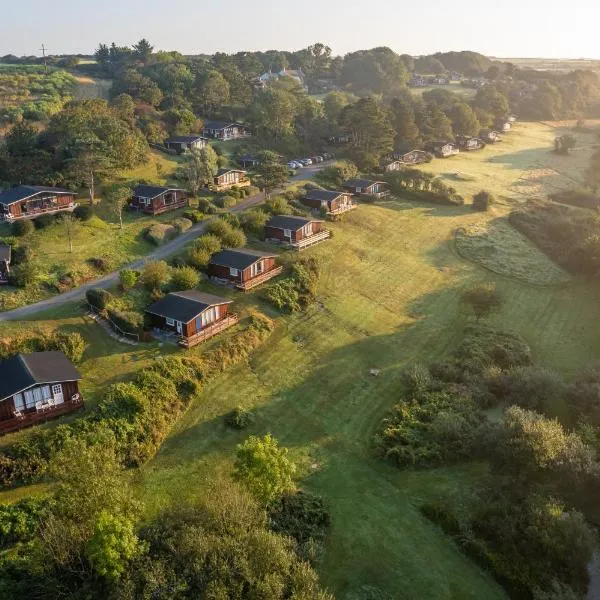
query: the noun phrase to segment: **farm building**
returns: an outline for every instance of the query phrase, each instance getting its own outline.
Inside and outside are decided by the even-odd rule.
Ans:
[[[193,290],[170,293],[146,309],[152,326],[157,332],[167,333],[176,337],[180,345],[187,348],[192,347],[210,338],[237,323],[238,319],[237,315],[229,313],[229,305],[233,302],[224,298]]]
[[[206,137],[223,141],[248,137],[250,133],[247,127],[241,123],[222,121],[207,121],[203,128],[203,135]]]
[[[398,161],[406,165],[413,165],[426,163],[431,161],[431,157],[427,151],[421,150],[412,150],[408,152],[397,151],[392,154],[392,158],[396,161]]]
[[[460,150],[469,151],[474,151],[479,150],[484,148],[486,144],[482,139],[476,137],[466,136],[457,136],[456,142]]]
[[[18,430],[31,425],[77,410],[83,406],[83,401],[77,384],[82,378],[73,365],[62,352],[52,351],[21,354],[0,362],[0,434]]]
[[[225,249],[212,256],[208,266],[208,273],[210,277],[220,281],[233,284],[236,288],[246,291],[250,290],[280,274],[284,268],[276,264],[276,255],[249,249]]]
[[[50,214],[74,210],[77,205],[75,201],[75,192],[60,188],[37,186],[21,185],[0,193],[0,220],[11,222],[21,219],[30,219],[35,218],[42,214]]]
[[[385,182],[362,179],[348,179],[343,184],[344,189],[352,193],[360,195],[374,196],[379,198],[388,195]]]
[[[279,215],[273,217],[265,224],[265,240],[286,244],[297,250],[302,250],[317,243],[324,241],[330,237],[330,232],[324,228],[324,221],[311,218],[295,216]]]
[[[314,190],[308,190],[301,202],[316,211],[322,211],[330,216],[335,216],[356,208],[356,203],[353,201],[351,193],[340,191]]]
[[[182,189],[147,185],[138,185],[134,190],[130,204],[133,209],[142,210],[147,214],[156,215],[187,206],[187,196],[186,191]]]
[[[446,158],[460,153],[458,146],[451,142],[443,141],[436,142],[431,142],[427,145],[427,149],[431,152],[436,156],[440,158]]]
[[[186,151],[195,149],[199,150],[205,148],[208,142],[208,141],[205,137],[196,135],[188,135],[184,136],[176,136],[168,139],[163,143],[167,149],[175,150],[179,155]]]
[[[238,164],[244,169],[251,169],[257,167],[260,163],[259,157],[252,155],[244,155],[237,159]]]
[[[479,137],[485,142],[488,143],[495,143],[501,140],[501,137],[498,131],[491,129],[484,129],[480,131]]]
[[[8,277],[10,272],[11,256],[12,255],[11,246],[5,245],[0,245],[0,284],[8,283]]]
[[[213,179],[212,189],[218,192],[228,190],[234,186],[243,187],[251,186],[250,180],[246,178],[246,171],[238,169],[220,168]]]

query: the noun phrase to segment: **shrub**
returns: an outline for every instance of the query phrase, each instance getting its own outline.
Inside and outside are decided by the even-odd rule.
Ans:
[[[257,238],[262,237],[265,225],[269,217],[266,213],[259,209],[246,212],[241,215],[241,227],[247,235],[251,235]]]
[[[498,310],[501,306],[503,301],[501,293],[496,288],[494,284],[482,284],[476,285],[464,291],[461,298],[463,302],[470,307],[477,321],[479,321],[482,317],[486,317],[494,311]]]
[[[240,229],[232,229],[229,233],[222,238],[222,242],[224,247],[235,248],[239,248],[245,246],[247,242],[246,234]]]
[[[109,310],[108,315],[111,321],[117,325],[122,330],[127,333],[138,334],[143,330],[144,324],[144,318],[142,314],[137,312],[129,311]]]
[[[495,202],[495,197],[489,192],[485,191],[481,191],[473,197],[473,201],[472,206],[473,210],[482,211],[487,211],[491,205]]]
[[[165,261],[154,261],[145,265],[140,278],[143,285],[150,291],[159,290],[162,286],[166,284],[169,278],[169,267]]]
[[[171,225],[160,223],[156,223],[149,227],[145,234],[146,238],[155,245],[161,245],[174,238],[178,235],[177,229]]]
[[[175,291],[181,291],[196,288],[200,282],[200,274],[193,268],[189,266],[182,266],[177,268],[173,269],[170,282],[171,289]]]
[[[216,210],[215,206],[211,202],[211,201],[206,198],[200,198],[198,201],[198,209],[206,214],[215,214]]]
[[[196,245],[193,245],[188,249],[187,254],[187,261],[190,266],[200,270],[206,268],[211,258],[212,254],[206,250]]]
[[[90,265],[102,273],[107,273],[110,269],[110,265],[108,261],[103,258],[91,258],[87,260]]]
[[[41,215],[34,219],[35,228],[39,229],[43,229],[53,224],[56,220],[55,215],[50,214],[46,213]]]
[[[215,201],[215,203],[218,207],[226,209],[233,207],[237,204],[237,198],[230,194],[226,194],[218,197]]]
[[[232,411],[226,415],[225,420],[226,424],[231,428],[240,430],[245,429],[251,425],[254,419],[251,411],[243,407],[238,406]]]
[[[266,201],[265,206],[269,213],[273,215],[288,215],[292,213],[292,209],[286,199],[280,196],[277,196]]]
[[[34,250],[29,246],[24,244],[22,245],[12,247],[12,264],[15,266],[20,264],[29,262],[34,259],[35,255]]]
[[[99,310],[105,310],[112,300],[113,298],[112,294],[108,291],[104,289],[100,288],[93,288],[86,291],[86,299],[89,304],[93,306]]]
[[[184,218],[189,220],[193,223],[197,223],[203,220],[204,218],[204,214],[199,210],[186,210],[183,214]]]
[[[180,234],[190,229],[193,225],[193,221],[189,219],[185,218],[180,218],[175,220],[172,224],[175,228]]]
[[[14,286],[23,288],[34,283],[38,275],[38,268],[33,262],[25,262],[12,269],[9,274],[9,283]]]
[[[119,277],[122,288],[126,290],[132,288],[136,285],[140,275],[138,271],[130,269],[122,269],[119,273]]]
[[[300,295],[296,287],[295,283],[290,277],[281,281],[275,283],[268,288],[267,294],[267,298],[277,309],[291,313],[301,310],[300,299]]]
[[[66,333],[59,332],[54,337],[51,344],[55,349],[64,353],[73,363],[78,364],[82,361],[85,350],[87,345],[83,337],[78,332]]]
[[[73,214],[75,217],[81,221],[88,221],[94,216],[94,211],[91,205],[79,205],[74,209]]]
[[[16,236],[21,237],[31,234],[35,229],[33,222],[29,219],[24,219],[16,221],[12,224],[12,234]]]
[[[226,213],[219,216],[219,219],[223,220],[230,224],[233,228],[240,228],[241,224],[238,215],[231,213]]]
[[[215,219],[209,223],[206,229],[206,232],[215,236],[220,239],[221,239],[230,232],[232,228],[230,224],[224,220],[220,219]]]
[[[205,234],[199,238],[194,242],[194,246],[202,249],[206,251],[211,254],[221,251],[222,245],[220,239],[216,236],[212,234]]]

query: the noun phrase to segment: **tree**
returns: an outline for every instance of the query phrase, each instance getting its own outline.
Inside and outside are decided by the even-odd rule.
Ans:
[[[264,189],[266,197],[269,198],[272,191],[281,186],[288,180],[288,170],[286,166],[282,164],[279,154],[269,151],[262,151],[258,157],[260,162],[256,170],[261,185]]]
[[[262,135],[275,137],[276,139],[293,132],[294,122],[298,109],[298,100],[294,95],[287,90],[272,86],[260,93],[256,94],[254,100],[249,108],[249,120]]]
[[[118,185],[113,185],[107,193],[107,199],[112,210],[118,218],[119,220],[120,229],[123,230],[123,211],[127,206],[132,194],[131,190],[128,186]]]
[[[220,72],[212,70],[207,73],[200,76],[197,85],[197,101],[203,112],[210,115],[223,105],[228,103],[230,98],[230,85]]]
[[[463,102],[455,103],[450,112],[450,117],[452,121],[452,125],[455,135],[472,136],[478,136],[481,126],[472,108],[467,104]]]
[[[554,143],[555,145],[555,153],[562,154],[566,155],[570,153],[570,151],[576,147],[577,141],[576,137],[570,134],[566,134],[556,138]]]
[[[482,190],[473,197],[473,201],[472,206],[473,210],[483,211],[487,211],[491,205],[495,202],[495,198],[493,194],[487,191]]]
[[[126,290],[133,288],[136,284],[139,278],[139,274],[137,271],[130,269],[122,269],[119,273],[119,277],[122,288]]]
[[[143,285],[150,291],[156,291],[166,284],[169,278],[169,267],[165,261],[154,261],[146,264],[143,270],[140,278]]]
[[[133,45],[133,51],[134,55],[145,63],[147,62],[152,55],[153,51],[153,46],[143,37],[138,43]]]
[[[502,297],[500,293],[496,288],[494,284],[488,283],[476,285],[464,291],[461,298],[463,302],[470,307],[477,321],[479,321],[482,317],[486,317],[494,311],[499,309],[502,304]]]
[[[499,91],[493,86],[485,86],[479,89],[474,100],[474,104],[478,107],[498,118],[504,117],[509,113],[510,109],[509,103],[507,97]]]
[[[170,286],[174,291],[182,291],[196,288],[200,282],[200,274],[193,268],[189,266],[181,266],[174,269],[173,270],[171,275]]]
[[[184,154],[182,172],[191,193],[196,195],[204,186],[208,186],[212,182],[213,178],[217,171],[218,157],[212,146],[208,145],[201,149],[194,149]]]
[[[77,222],[72,213],[73,212],[65,212],[60,217],[62,222],[65,226],[67,237],[69,244],[69,252],[72,253],[73,251],[73,243],[72,239],[73,235],[73,230]]]
[[[245,484],[253,495],[263,504],[269,504],[278,499],[281,495],[294,489],[293,476],[296,468],[287,455],[287,449],[279,447],[277,440],[269,434],[261,438],[252,436],[243,443],[237,446],[234,473],[235,478]]]
[[[452,122],[440,108],[434,104],[423,104],[416,107],[416,121],[422,137],[424,141],[447,140],[453,139]]]
[[[352,102],[356,102],[356,98],[342,91],[331,91],[325,98],[323,102],[324,111],[327,118],[331,125],[337,125],[341,114],[342,110]]]
[[[408,146],[412,145],[419,137],[419,129],[416,123],[414,110],[411,98],[406,95],[392,99],[391,108],[393,116],[393,125],[396,133],[395,144],[396,148],[405,147],[408,151]]]

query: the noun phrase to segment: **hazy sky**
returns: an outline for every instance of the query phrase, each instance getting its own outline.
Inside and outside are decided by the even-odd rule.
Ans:
[[[11,53],[19,55],[40,54],[39,49],[43,42],[53,53],[92,53],[100,41],[128,45],[145,36],[159,49],[178,50],[184,53],[212,53],[216,51],[283,49],[299,49],[317,41],[330,45],[336,55],[358,49],[386,45],[401,53],[422,54],[440,51],[468,49],[499,57],[574,57],[600,58],[600,2],[596,0],[467,0],[306,0],[291,2],[287,0],[93,0],[0,0],[0,55]]]

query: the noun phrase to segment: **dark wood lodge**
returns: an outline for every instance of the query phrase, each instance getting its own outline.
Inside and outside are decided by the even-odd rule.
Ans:
[[[285,244],[299,251],[330,238],[330,234],[329,230],[325,229],[323,220],[304,217],[283,215],[272,216],[265,226],[265,240],[278,243]]]
[[[72,364],[62,352],[52,351],[50,352],[38,352],[25,355],[21,354],[0,362],[0,434],[18,430],[28,426],[77,410],[84,405],[78,386],[81,376]]]
[[[246,178],[246,171],[238,169],[221,168],[214,177],[212,188],[218,192],[227,190],[235,186],[242,187],[246,187],[251,184],[250,180]]]
[[[38,186],[21,185],[0,193],[0,220],[11,222],[21,219],[34,218],[42,214],[66,211],[72,211],[77,205],[75,201],[75,193],[66,189]]]
[[[162,299],[154,303],[145,311],[149,315],[153,328],[158,331],[176,336],[180,345],[187,348],[192,347],[212,337],[218,333],[237,323],[238,319],[237,315],[229,313],[229,305],[233,302],[224,298],[193,290],[170,293]]]
[[[11,247],[7,245],[0,245],[0,284],[4,284],[8,282],[8,277],[10,272],[11,256]]]
[[[421,164],[429,162],[431,158],[427,151],[420,150],[412,150],[408,152],[404,152],[398,151],[393,153],[392,156],[394,160],[404,164],[405,165],[414,165]]]
[[[465,136],[457,136],[456,142],[460,150],[469,151],[474,151],[479,150],[484,148],[486,144],[483,140],[477,137]]]
[[[280,274],[284,268],[276,264],[276,255],[249,249],[225,249],[213,255],[208,266],[208,273],[210,277],[222,282],[233,284],[236,288],[246,291],[250,290]]]
[[[460,148],[452,142],[442,141],[436,142],[430,142],[427,146],[427,150],[431,152],[436,156],[440,158],[446,158],[460,153]]]
[[[495,143],[501,140],[501,137],[499,132],[495,130],[491,129],[482,129],[479,136],[484,142],[489,143]]]
[[[308,190],[301,202],[315,211],[319,211],[329,216],[336,216],[356,208],[356,204],[353,200],[353,194],[347,192],[341,191],[313,190]]]
[[[185,151],[197,149],[198,150],[205,148],[208,142],[206,138],[196,135],[188,135],[186,136],[176,136],[168,139],[163,143],[167,149],[173,150],[180,154],[184,153]]]
[[[207,121],[203,128],[203,135],[209,138],[215,139],[223,141],[248,137],[250,134],[246,126],[238,122],[216,121]]]
[[[385,182],[360,179],[349,179],[344,182],[343,186],[345,190],[355,194],[373,196],[379,198],[388,195]]]
[[[187,196],[186,191],[182,189],[157,186],[143,185],[137,185],[133,192],[133,196],[130,203],[131,207],[138,210],[143,210],[146,214],[156,215],[173,210],[186,207],[187,205]]]

